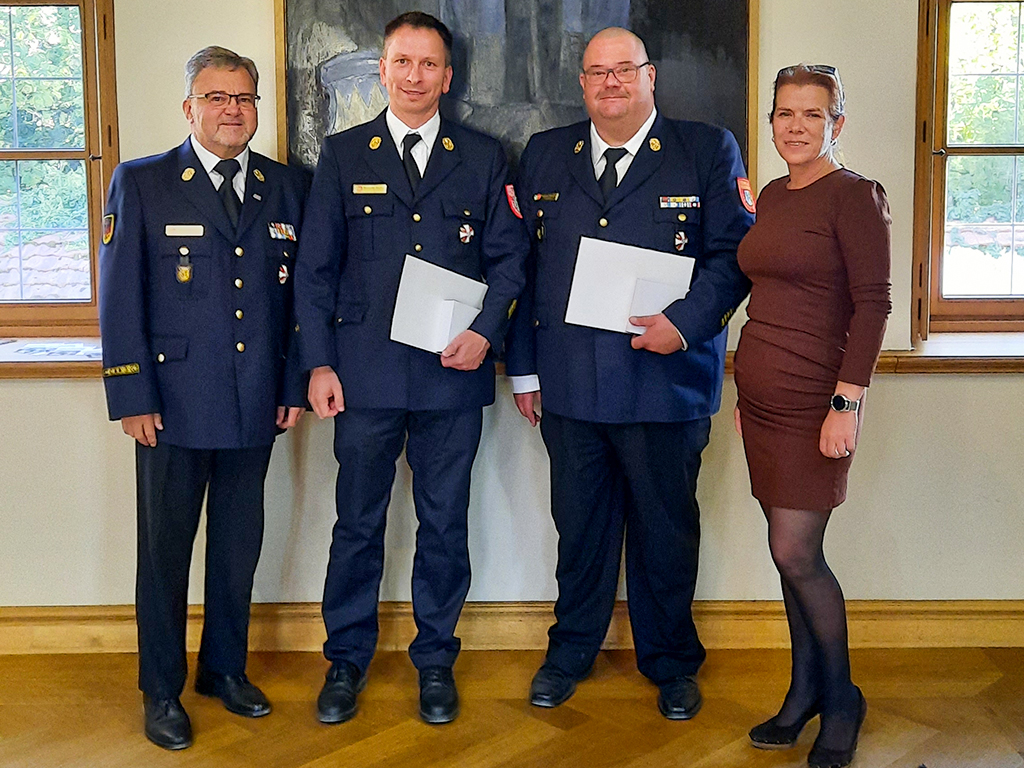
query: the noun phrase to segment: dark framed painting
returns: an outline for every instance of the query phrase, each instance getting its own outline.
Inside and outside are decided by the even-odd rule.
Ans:
[[[756,39],[756,0],[403,0],[278,0],[278,24],[284,28],[282,52],[279,44],[279,91],[286,102],[286,120],[279,122],[282,160],[313,169],[323,137],[368,121],[387,106],[387,95],[379,80],[378,67],[385,23],[404,11],[419,10],[439,17],[453,32],[453,83],[441,104],[443,115],[502,139],[513,166],[532,133],[585,119],[579,76],[582,53],[589,38],[603,27],[620,26],[633,30],[645,41],[650,59],[657,66],[656,101],[659,111],[671,118],[700,120],[729,128],[737,138],[749,168],[752,161],[749,148],[751,84],[756,82],[751,41]]]

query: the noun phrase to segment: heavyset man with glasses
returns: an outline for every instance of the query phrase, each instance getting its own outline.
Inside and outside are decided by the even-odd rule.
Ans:
[[[749,289],[736,264],[736,248],[752,222],[753,201],[735,140],[728,131],[702,124],[665,119],[657,113],[654,100],[655,70],[640,39],[624,29],[610,28],[596,34],[585,51],[580,81],[590,121],[534,135],[522,156],[517,190],[533,235],[527,285],[508,338],[507,363],[518,409],[534,425],[542,392],[544,408],[540,429],[551,460],[552,513],[559,536],[556,575],[559,591],[546,659],[532,682],[530,697],[535,706],[555,707],[568,699],[591,668],[607,631],[615,599],[624,537],[629,608],[639,670],[659,687],[658,708],[669,719],[689,719],[702,704],[695,676],[706,655],[690,615],[697,571],[700,526],[695,483],[713,414],[719,409],[728,319]],[[696,261],[689,295],[654,316],[633,320],[647,331],[636,337],[564,323],[574,264],[581,235],[693,257]]]
[[[305,403],[305,380],[290,354],[292,334],[292,267],[307,187],[305,175],[249,150],[248,144],[257,127],[258,73],[252,61],[220,47],[200,50],[187,64],[184,109],[192,134],[181,146],[163,154],[123,163],[114,172],[104,218],[99,304],[108,412],[136,442],[138,549],[136,603],[139,640],[139,686],[144,695],[145,733],[151,741],[170,750],[191,745],[191,724],[179,700],[187,674],[185,637],[189,565],[204,496],[208,493],[204,624],[195,687],[199,693],[220,698],[228,710],[251,718],[269,714],[271,704],[245,676],[250,597],[263,534],[264,483],[275,436],[296,423]]]

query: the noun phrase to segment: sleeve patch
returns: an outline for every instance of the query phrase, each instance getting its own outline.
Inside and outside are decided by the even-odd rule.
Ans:
[[[737,184],[740,200],[746,210],[752,214],[756,214],[756,208],[755,197],[749,179],[741,177],[737,177]]]
[[[113,238],[115,226],[115,214],[108,214],[103,217],[102,241],[104,245],[109,244]]]
[[[514,215],[523,220],[523,216],[519,206],[514,187],[512,184],[506,184],[505,187],[506,195],[509,206]]]
[[[137,363],[104,368],[102,374],[104,378],[137,374],[140,372],[140,365]]]

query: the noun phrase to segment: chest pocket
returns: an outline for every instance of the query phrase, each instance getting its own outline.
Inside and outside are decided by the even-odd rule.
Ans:
[[[394,213],[394,198],[390,195],[345,195],[345,208],[348,230],[348,252],[350,257],[362,260],[374,260],[384,258],[392,254],[391,241],[392,220]]]
[[[660,206],[653,209],[653,218],[661,233],[660,237],[664,239],[666,248],[683,255],[693,256],[701,254],[701,211],[700,207],[680,208],[661,208]]]
[[[162,246],[158,267],[160,273],[151,281],[162,292],[164,297],[173,297],[185,300],[198,299],[208,295],[213,278],[211,261],[208,249],[209,245],[203,238],[167,238]]]
[[[441,200],[444,218],[444,238],[452,238],[452,244],[450,248],[445,244],[444,250],[454,254],[455,258],[453,266],[459,272],[475,279],[479,277],[481,272],[480,259],[480,249],[486,221],[486,202],[481,199],[452,198]]]

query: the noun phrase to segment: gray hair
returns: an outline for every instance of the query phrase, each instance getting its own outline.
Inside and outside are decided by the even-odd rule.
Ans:
[[[231,50],[217,46],[209,46],[195,53],[188,61],[185,66],[185,97],[192,95],[192,88],[195,80],[201,71],[210,67],[234,70],[243,69],[249,74],[252,79],[254,86],[258,91],[259,76],[255,63],[249,58],[240,56]]]

